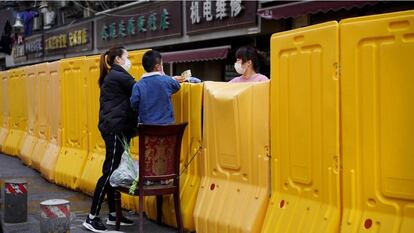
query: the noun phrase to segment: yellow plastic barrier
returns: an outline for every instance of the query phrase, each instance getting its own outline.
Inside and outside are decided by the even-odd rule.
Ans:
[[[88,77],[88,120],[89,142],[89,152],[87,160],[79,185],[79,189],[88,194],[93,195],[96,183],[99,178],[102,174],[102,167],[105,157],[105,144],[97,127],[99,114],[99,95],[100,91],[98,85],[100,56],[92,56],[86,58]],[[130,59],[132,64],[131,71],[132,75],[137,79],[142,75],[143,69],[141,64],[142,56],[145,51],[135,51],[129,52]],[[136,209],[134,200],[135,198],[125,195],[123,197],[123,207],[132,210]],[[134,155],[137,159],[137,151],[132,142],[131,149],[133,148]],[[138,142],[134,138],[134,142]]]
[[[33,165],[32,164],[32,156],[33,150],[37,140],[34,135],[37,133],[36,125],[37,112],[38,108],[36,98],[36,92],[39,92],[38,80],[36,70],[36,65],[27,66],[21,68],[25,70],[27,76],[26,79],[26,84],[24,90],[27,96],[27,103],[25,107],[27,108],[27,126],[20,144],[20,152],[19,156],[23,163],[29,166]]]
[[[0,150],[3,151],[2,148],[8,135],[9,131],[9,113],[8,92],[8,72],[6,71],[2,71],[4,72],[0,72],[0,89],[1,93],[0,96],[1,100],[0,102],[1,106],[0,108],[2,112],[0,115],[1,119],[0,124]]]
[[[145,52],[149,50],[145,49],[144,50],[140,50],[134,51],[129,52],[129,58],[131,62],[130,74],[133,76],[136,81],[139,81],[141,77],[145,72],[145,71],[142,65],[142,58]],[[138,158],[138,139],[136,136],[131,142],[131,153],[136,157],[134,158]]]
[[[146,72],[145,71],[142,66],[142,58],[144,54],[147,50],[145,48],[144,50],[130,51],[129,54],[129,58],[131,62],[131,67],[129,71],[136,81],[140,80],[142,74]],[[122,207],[129,210],[133,210],[138,211],[138,198],[122,193],[121,195],[122,203]],[[131,153],[134,158],[134,159],[138,159],[138,137],[134,137],[131,141],[130,147]]]
[[[131,62],[131,67],[129,71],[132,77],[133,76],[136,81],[140,80],[141,76],[145,73],[145,71],[142,65],[142,58],[144,54],[144,53],[148,51],[148,49],[143,49],[141,50],[129,51],[129,58]]]
[[[61,98],[61,88],[60,61],[49,63],[47,65],[47,90],[46,94],[47,98],[47,120],[50,127],[50,131],[49,138],[44,155],[41,161],[40,166],[40,171],[43,176],[50,181],[54,181],[55,175],[55,170],[56,162],[58,158],[60,151],[62,143],[62,127],[61,122],[62,122],[60,102]]]
[[[102,166],[105,159],[105,144],[100,133],[98,128],[99,108],[99,101],[100,91],[98,83],[100,68],[100,56],[91,56],[86,58],[86,68],[88,76],[87,95],[88,105],[88,126],[89,148],[87,161],[79,182],[79,189],[85,193],[91,195],[93,195],[97,181],[102,174]]]
[[[44,63],[36,65],[36,71],[37,85],[36,90],[34,96],[35,100],[36,112],[36,124],[34,137],[37,142],[35,146],[31,157],[32,161],[32,167],[36,169],[36,170],[40,170],[41,164],[46,151],[50,135],[50,126],[48,120],[48,113],[51,109],[48,103],[49,72],[47,63]],[[55,96],[50,98],[59,98]]]
[[[176,122],[187,122],[189,123],[183,137],[180,165],[180,170],[184,171],[180,179],[180,189],[181,211],[183,218],[184,227],[188,230],[194,231],[195,229],[193,214],[201,179],[200,172],[201,142],[202,96],[203,84],[194,84],[184,83],[181,86],[181,90],[172,97]],[[163,222],[168,225],[176,226],[174,206],[172,195],[165,195],[163,198]],[[155,197],[147,197],[145,200],[145,212],[151,219],[156,220],[157,212]],[[193,159],[185,171],[184,166],[188,164],[192,158]]]
[[[396,13],[349,19],[340,22],[341,40],[341,94],[342,108],[341,112],[342,120],[343,196],[343,215],[341,227],[341,232],[353,232],[408,233],[414,231],[414,150],[413,146],[414,138],[414,109],[412,105],[414,98],[414,81],[413,77],[414,57],[414,10]]]
[[[268,157],[269,139],[269,106],[270,82],[254,83],[226,83],[204,82],[204,92],[203,145],[205,149],[201,157],[202,167],[201,171],[202,177],[194,213],[196,232],[201,233],[248,233],[260,232],[265,215],[269,197],[269,178],[270,162]]]
[[[87,158],[88,149],[87,114],[87,80],[88,76],[86,68],[86,62],[85,57],[76,57],[78,58],[64,59],[60,61],[61,89],[61,103],[62,125],[62,147],[55,166],[55,182],[75,190],[79,187],[79,178],[81,177]]]
[[[271,95],[271,120],[272,194],[262,232],[337,232],[340,224],[340,187],[339,164],[339,87],[337,69],[339,60],[338,47],[338,23],[335,21],[274,34],[271,39],[271,70],[272,74]]]
[[[14,156],[20,155],[20,144],[24,134],[26,128],[27,118],[26,95],[26,90],[25,92],[26,84],[26,72],[21,68],[16,68],[8,71],[8,77],[9,82],[8,89],[8,96],[10,111],[10,129],[4,145],[2,149],[4,153]]]

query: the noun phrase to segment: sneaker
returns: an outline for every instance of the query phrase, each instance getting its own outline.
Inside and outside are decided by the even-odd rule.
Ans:
[[[120,225],[123,226],[130,226],[134,225],[134,222],[131,220],[122,215],[121,218]],[[116,217],[115,217],[110,214],[109,214],[107,219],[106,224],[109,225],[115,226],[116,224]]]
[[[106,232],[107,230],[105,226],[102,222],[102,220],[98,217],[93,218],[95,219],[91,219],[90,220],[89,215],[86,220],[83,224],[84,227],[89,230],[93,232]]]

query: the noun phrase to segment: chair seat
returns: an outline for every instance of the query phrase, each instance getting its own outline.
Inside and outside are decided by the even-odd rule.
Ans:
[[[172,183],[168,184],[159,184],[145,185],[143,186],[144,190],[143,194],[144,196],[151,195],[161,195],[174,193],[174,191],[178,188]],[[129,188],[120,187],[116,187],[115,189],[120,192],[125,193],[130,195],[132,194],[129,194]],[[138,196],[139,194],[138,190],[139,191],[138,187],[137,187],[134,192],[133,196]]]

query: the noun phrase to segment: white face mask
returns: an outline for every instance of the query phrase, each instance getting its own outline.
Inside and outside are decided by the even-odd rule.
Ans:
[[[246,67],[243,67],[241,63],[237,62],[234,64],[234,67],[236,71],[238,74],[243,75],[246,71]]]
[[[127,58],[126,57],[125,63],[122,65],[121,65],[126,71],[130,71],[129,70],[131,67],[131,63],[129,59]]]

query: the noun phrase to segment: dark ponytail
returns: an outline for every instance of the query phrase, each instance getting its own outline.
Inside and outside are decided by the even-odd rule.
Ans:
[[[101,87],[108,72],[109,72],[109,68],[113,65],[116,57],[121,57],[124,52],[125,52],[125,48],[123,47],[113,47],[111,48],[103,54],[101,55],[100,60],[100,74],[98,83],[100,87]]]

